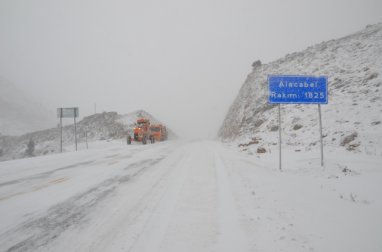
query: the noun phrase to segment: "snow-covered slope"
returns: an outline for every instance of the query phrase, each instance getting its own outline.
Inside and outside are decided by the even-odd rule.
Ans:
[[[236,99],[230,108],[219,132],[219,137],[225,140],[235,140],[242,144],[257,143],[267,151],[278,143],[278,119],[277,106],[267,104],[268,94],[267,76],[272,74],[328,76],[329,90],[329,105],[322,105],[324,145],[378,156],[382,154],[382,47],[382,24],[367,26],[364,30],[340,39],[324,42],[310,47],[303,51],[290,54],[276,61],[263,65],[259,62],[253,65],[253,71],[249,74]],[[318,116],[317,105],[282,105],[282,135],[284,143],[296,151],[309,150],[319,142]]]
[[[115,112],[105,112],[92,115],[84,118],[79,122],[77,124],[77,141],[82,149],[85,145],[87,135],[88,141],[105,140],[126,138],[127,132],[131,133],[137,118],[142,117],[148,118],[151,122],[161,123],[146,111],[140,110],[124,115],[120,115]],[[50,153],[56,153],[60,151],[60,128],[49,129],[25,134],[21,136],[0,136],[0,161],[26,157],[27,144],[31,139],[35,144],[33,155],[37,156],[42,155],[46,155]],[[64,151],[71,150],[74,148],[75,137],[74,134],[74,125],[63,126],[63,139]]]
[[[55,122],[55,116],[54,112],[47,109],[37,101],[35,101],[26,94],[16,88],[13,83],[3,77],[0,76],[0,134],[5,135],[18,135],[33,131],[44,129],[54,126]]]

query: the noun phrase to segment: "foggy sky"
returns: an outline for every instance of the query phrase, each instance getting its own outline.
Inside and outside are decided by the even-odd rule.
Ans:
[[[94,113],[94,104],[97,103],[97,112],[114,111],[123,114],[142,108],[164,122],[181,136],[200,137],[214,137],[229,107],[233,101],[251,68],[252,62],[259,59],[264,63],[275,60],[285,55],[323,41],[341,37],[357,31],[369,24],[381,22],[382,0],[295,0],[291,1],[283,0],[220,0],[135,0],[104,0],[0,0],[0,74],[13,82],[21,89],[38,99],[53,111],[58,107],[79,106],[81,117]]]

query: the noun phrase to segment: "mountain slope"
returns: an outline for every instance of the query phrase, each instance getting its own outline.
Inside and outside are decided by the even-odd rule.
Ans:
[[[263,147],[270,149],[278,143],[278,120],[277,107],[267,103],[268,95],[267,75],[274,74],[328,76],[329,94],[329,105],[322,105],[323,131],[325,145],[336,147],[340,146],[348,150],[359,151],[371,154],[381,154],[382,138],[381,118],[382,106],[382,24],[376,24],[352,35],[340,39],[324,42],[308,48],[304,51],[293,53],[273,62],[263,65],[259,62],[253,65],[253,70],[248,76],[232,106],[231,106],[218,135],[222,140],[234,140],[245,143],[250,142],[255,137]],[[317,105],[281,105],[283,142],[299,151],[302,147],[308,150],[319,142]]]

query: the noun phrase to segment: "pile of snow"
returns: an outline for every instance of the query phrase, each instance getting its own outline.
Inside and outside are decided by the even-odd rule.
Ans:
[[[278,112],[277,105],[268,105],[268,89],[267,76],[272,74],[328,76],[329,94],[329,104],[321,106],[322,110],[324,145],[333,148],[340,148],[347,151],[360,152],[369,155],[382,155],[382,89],[382,24],[376,24],[352,35],[339,39],[321,43],[310,47],[303,51],[290,54],[276,61],[262,65],[260,61],[253,63],[253,70],[249,75],[227,115],[219,132],[219,137],[226,141],[233,141],[240,144],[245,149],[255,148],[254,151],[267,152],[277,148],[278,138]],[[283,144],[293,151],[302,152],[318,148],[319,143],[318,110],[317,105],[281,105],[282,134]]]
[[[147,112],[142,110],[140,110],[124,115],[120,115],[115,112],[104,112],[85,117],[77,123],[77,138],[78,144],[82,147],[86,146],[86,139],[89,141],[121,139],[126,138],[127,134],[131,134],[137,119],[141,117],[147,118],[154,123],[161,123]],[[60,127],[29,133],[19,136],[4,136],[0,135],[0,161],[22,158],[30,156],[27,152],[29,142],[33,140],[34,146],[33,155],[37,156],[60,152]],[[63,151],[73,150],[75,141],[74,124],[63,127]]]
[[[0,134],[5,135],[18,135],[33,131],[39,130],[51,127],[55,125],[55,116],[54,112],[47,109],[44,106],[15,87],[13,83],[3,77],[0,76]]]

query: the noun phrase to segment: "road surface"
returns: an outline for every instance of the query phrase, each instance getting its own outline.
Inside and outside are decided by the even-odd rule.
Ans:
[[[0,251],[198,251],[312,251],[319,250],[322,242],[338,244],[331,234],[338,231],[338,225],[343,225],[340,230],[352,228],[379,230],[380,219],[374,224],[353,218],[353,223],[346,223],[347,217],[339,213],[348,207],[340,199],[330,200],[333,195],[330,186],[323,188],[322,180],[309,176],[302,180],[296,178],[296,174],[282,173],[257,164],[254,157],[245,156],[217,142],[211,141],[192,142],[171,141],[150,145],[126,145],[119,143],[106,143],[90,150],[5,162],[0,163]],[[319,224],[330,218],[331,206],[321,206],[316,198],[330,199],[324,204],[337,204],[338,214],[333,214],[334,223],[327,225]],[[378,236],[374,235],[363,241],[378,249]],[[357,236],[358,232],[350,231],[336,239]],[[291,182],[281,190],[277,183],[283,179]],[[369,213],[377,214],[380,204]],[[343,245],[337,245],[338,249],[355,247]],[[312,215],[318,219],[312,221]]]

